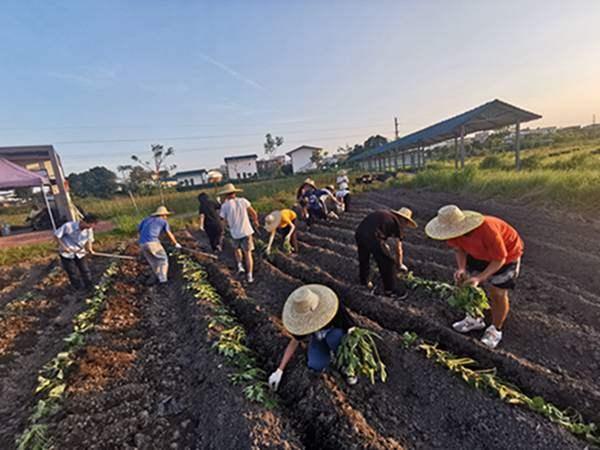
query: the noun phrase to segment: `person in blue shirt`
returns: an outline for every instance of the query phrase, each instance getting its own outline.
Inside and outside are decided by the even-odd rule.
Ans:
[[[140,235],[139,242],[143,255],[150,265],[159,284],[165,284],[168,280],[168,256],[160,241],[161,234],[166,235],[176,248],[180,250],[181,246],[177,241],[170,229],[167,219],[172,213],[168,211],[165,206],[160,206],[153,214],[147,217],[139,224],[138,229]]]

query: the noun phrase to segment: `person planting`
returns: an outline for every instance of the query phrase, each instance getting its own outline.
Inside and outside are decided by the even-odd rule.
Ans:
[[[169,267],[168,256],[159,238],[162,234],[166,235],[168,238],[177,249],[181,249],[181,245],[177,241],[171,230],[167,220],[170,213],[165,206],[159,206],[155,212],[142,220],[138,226],[139,236],[139,243],[141,248],[142,254],[151,267],[155,277],[149,284],[159,283],[164,285],[168,280],[168,269]]]
[[[253,258],[252,253],[254,249],[253,235],[254,231],[250,222],[250,216],[256,228],[259,228],[258,215],[252,207],[250,202],[244,198],[239,198],[235,195],[244,190],[236,188],[233,184],[229,183],[218,193],[225,196],[225,200],[221,206],[220,213],[220,217],[225,220],[229,228],[230,233],[234,243],[235,253],[235,257],[238,268],[238,273],[242,274],[246,271],[248,284],[253,282]],[[247,267],[244,268],[244,260]]]
[[[59,253],[61,264],[68,276],[71,286],[75,289],[91,289],[93,285],[91,277],[91,271],[87,262],[86,255],[95,253],[93,249],[94,235],[94,228],[98,221],[96,217],[92,215],[86,215],[79,221],[69,221],[65,223],[54,232],[55,239],[57,240],[59,247]]]
[[[454,249],[457,265],[457,269],[454,275],[455,282],[460,285],[464,284],[476,287],[485,283],[490,297],[492,322],[485,332],[481,342],[494,349],[502,339],[502,328],[509,311],[509,300],[508,291],[515,288],[520,271],[521,258],[524,250],[524,244],[517,231],[506,222],[498,218],[471,211],[463,211],[455,205],[447,205],[439,209],[437,216],[428,223],[425,229],[427,235],[432,239],[446,241],[449,246]],[[455,330],[462,333],[485,328],[484,318],[475,318],[468,315],[464,319],[452,325]]]
[[[355,237],[358,249],[359,267],[359,275],[360,285],[369,286],[370,260],[372,254],[377,263],[380,275],[382,279],[385,294],[394,296],[403,295],[396,287],[396,270],[398,266],[403,272],[408,270],[403,261],[403,251],[402,242],[406,228],[416,228],[417,224],[412,218],[412,211],[408,208],[404,207],[398,210],[377,210],[367,215],[358,226],[355,233]],[[391,238],[396,240],[395,255],[391,252],[386,240]]]
[[[270,255],[276,232],[279,231],[284,237],[284,245],[291,245],[296,254],[298,252],[297,227],[297,215],[292,209],[283,209],[278,211],[274,211],[265,217],[265,225],[264,227],[270,234],[269,240],[266,252]]]
[[[299,287],[290,294],[284,305],[282,315],[283,326],[292,336],[285,350],[277,370],[270,375],[268,383],[272,390],[278,389],[284,371],[299,345],[299,341],[308,341],[307,364],[309,368],[317,372],[321,372],[327,369],[332,362],[343,337],[354,329],[355,325],[345,308],[333,290],[323,285],[311,284]],[[347,379],[350,384],[354,384],[358,381],[354,376]]]
[[[210,242],[211,248],[213,252],[220,252],[222,249],[223,233],[224,235],[223,225],[218,212],[220,208],[220,204],[215,201],[211,200],[207,194],[203,192],[198,195],[199,207],[199,226],[201,230],[206,232]]]

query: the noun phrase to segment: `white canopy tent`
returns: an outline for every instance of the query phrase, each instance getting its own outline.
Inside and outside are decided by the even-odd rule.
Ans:
[[[54,231],[56,228],[56,224],[46,193],[44,189],[44,185],[49,185],[49,181],[44,177],[38,174],[28,170],[3,158],[0,158],[0,189],[11,189],[21,187],[40,187],[42,192],[52,225]]]

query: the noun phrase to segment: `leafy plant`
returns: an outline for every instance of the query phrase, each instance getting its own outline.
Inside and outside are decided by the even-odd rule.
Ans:
[[[403,347],[408,348],[412,346],[418,338],[418,335],[414,332],[407,332],[409,331],[405,332],[404,333],[402,337]]]
[[[17,450],[45,450],[49,448],[49,440],[46,434],[47,432],[47,425],[39,424],[34,424],[26,430],[24,432],[17,441]]]
[[[383,383],[387,378],[386,368],[381,359],[375,343],[375,338],[380,338],[378,335],[368,330],[360,328],[355,328],[343,337],[337,352],[336,365],[343,373],[350,377],[361,376],[367,376],[374,385],[377,374]]]

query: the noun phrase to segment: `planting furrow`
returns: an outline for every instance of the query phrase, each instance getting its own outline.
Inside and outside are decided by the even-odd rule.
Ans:
[[[49,263],[39,264],[27,267],[26,265],[13,267],[3,274],[0,292],[0,311],[15,298],[19,298],[27,294],[31,290],[33,285],[37,284],[39,280],[45,278],[51,270],[57,264],[53,261]]]
[[[324,377],[329,388],[344,393],[345,400],[376,429],[381,430],[409,448],[476,448],[480,441],[489,442],[488,448],[506,448],[519,443],[534,448],[543,448],[548,445],[560,448],[571,448],[577,445],[573,439],[535,415],[518,412],[520,425],[516,425],[512,408],[471,389],[459,380],[451,377],[419,356],[403,350],[401,337],[393,331],[381,329],[377,324],[359,315],[355,315],[360,325],[374,329],[383,336],[384,340],[378,344],[384,361],[388,366],[389,380],[383,384],[370,385],[365,379],[356,387],[347,387],[340,377]],[[249,316],[256,316],[256,310],[264,311],[265,319],[278,324],[282,306],[288,294],[303,283],[295,277],[296,272],[283,273],[270,264],[261,262],[257,266],[256,282],[243,288],[235,281],[231,281],[232,274],[226,269],[221,269],[225,274],[220,276],[221,289],[232,289],[230,285],[238,285],[235,305],[241,304],[240,299],[251,303]],[[302,369],[302,376],[314,379],[315,375],[306,370],[302,361],[298,361],[285,372],[281,389],[284,396],[289,388],[296,390],[299,382],[296,372]],[[493,421],[500,427],[510,428],[516,437],[514,444],[501,443],[496,437],[502,432],[493,428],[480,429],[481,433],[472,433],[470,427],[477,421],[489,424]],[[277,346],[265,342],[270,351],[265,352],[274,368],[285,346],[285,339]],[[544,428],[544,435],[557,440],[552,443],[536,443],[541,422]],[[454,422],[453,412],[461,410],[461,423]],[[225,259],[233,267],[232,258],[226,253]],[[212,260],[212,266],[222,266]],[[329,385],[337,381],[338,385]],[[289,398],[284,397],[288,405]]]
[[[592,387],[585,389],[580,382],[573,382],[564,376],[554,373],[543,367],[501,350],[492,352],[477,341],[453,331],[445,324],[441,324],[434,318],[405,302],[373,295],[331,275],[313,264],[309,265],[280,254],[275,254],[272,258],[273,263],[282,271],[290,273],[307,283],[319,283],[328,285],[345,298],[349,306],[360,314],[374,320],[387,329],[401,333],[407,330],[414,330],[430,341],[437,342],[459,354],[472,357],[488,367],[497,367],[501,376],[514,382],[529,393],[542,395],[563,408],[572,407],[582,412],[590,420],[598,421],[600,417],[598,410],[600,403],[600,394]]]

